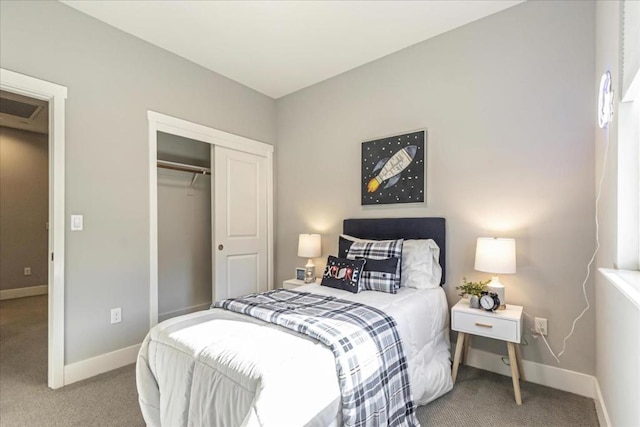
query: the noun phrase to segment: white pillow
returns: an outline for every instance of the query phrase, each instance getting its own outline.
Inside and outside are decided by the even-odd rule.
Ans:
[[[405,240],[404,242],[401,269],[401,287],[406,287],[420,289],[424,289],[439,288],[442,276],[442,268],[439,263],[439,256],[440,250],[436,243],[431,239],[422,239],[418,240]]]
[[[439,288],[442,275],[442,268],[439,263],[439,257],[440,249],[433,239],[413,239],[404,241],[401,264],[401,287],[407,287],[419,289]],[[341,237],[353,241],[361,241],[370,242],[375,240],[362,239],[347,235],[341,233]]]

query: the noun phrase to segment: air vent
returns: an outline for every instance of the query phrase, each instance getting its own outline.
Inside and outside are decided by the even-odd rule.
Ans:
[[[23,118],[28,119],[32,117],[41,107],[37,105],[33,105],[9,99],[4,98],[0,98],[0,113],[6,114]]]
[[[0,126],[25,130],[44,134],[48,133],[48,101],[41,100],[18,94],[5,91],[0,91]]]

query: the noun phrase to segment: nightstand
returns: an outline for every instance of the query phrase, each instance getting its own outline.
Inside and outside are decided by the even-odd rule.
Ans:
[[[283,282],[282,288],[285,289],[294,290],[297,288],[306,284],[303,280],[293,279],[288,279]],[[320,279],[316,279],[315,283],[320,284]]]
[[[505,341],[507,345],[512,376],[515,400],[518,405],[522,405],[519,381],[523,376],[521,357],[519,351],[519,344],[521,340],[523,307],[507,304],[505,310],[498,310],[494,312],[470,308],[468,300],[462,298],[451,310],[451,329],[458,332],[458,336],[454,358],[452,376],[455,383],[463,349],[465,359],[468,346],[469,335],[475,335]]]

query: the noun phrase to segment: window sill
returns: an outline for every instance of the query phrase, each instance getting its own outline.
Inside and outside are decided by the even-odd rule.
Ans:
[[[640,271],[610,269],[600,268],[600,273],[634,304],[640,309]]]

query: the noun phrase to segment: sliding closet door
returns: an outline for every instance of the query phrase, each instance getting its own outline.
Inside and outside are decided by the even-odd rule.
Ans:
[[[268,290],[267,254],[268,249],[267,230],[267,177],[266,158],[251,154],[215,146],[213,152],[214,183],[212,201],[214,239],[214,301]]]

